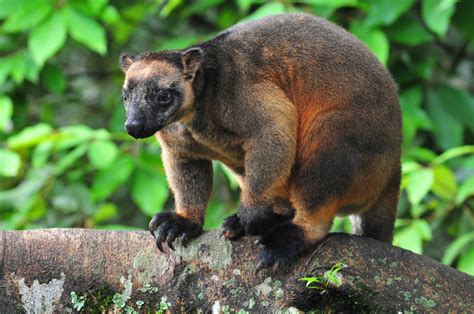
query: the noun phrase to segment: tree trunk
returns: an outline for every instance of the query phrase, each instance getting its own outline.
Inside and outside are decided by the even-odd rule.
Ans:
[[[292,306],[302,310],[319,309],[338,312],[378,311],[389,312],[411,311],[420,312],[474,312],[474,278],[430,259],[374,240],[346,234],[332,234],[312,252],[285,268],[275,271],[265,270],[254,276],[254,260],[259,249],[249,237],[233,242],[219,238],[217,231],[208,232],[188,244],[187,249],[176,244],[176,250],[164,255],[156,249],[152,236],[145,232],[128,232],[73,229],[50,229],[25,231],[0,231],[0,308],[7,313],[23,312],[44,313],[84,310],[88,312],[108,311],[141,312],[168,310],[172,312],[267,312],[285,310]],[[317,276],[322,280],[308,288],[298,279],[307,276]],[[333,266],[341,262],[345,265],[340,271],[330,271]]]

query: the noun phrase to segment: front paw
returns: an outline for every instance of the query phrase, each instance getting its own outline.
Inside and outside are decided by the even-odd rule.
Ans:
[[[301,254],[314,245],[315,244],[305,239],[304,233],[302,229],[296,225],[290,222],[286,222],[273,228],[256,240],[255,243],[264,246],[257,259],[257,265],[255,271],[257,274],[260,270],[272,267],[275,271],[279,266],[287,263]]]
[[[247,234],[252,235],[261,235],[265,233],[269,230],[278,225],[286,221],[288,221],[289,217],[274,213],[271,207],[268,207],[264,205],[259,205],[247,206],[241,205],[239,209],[238,216],[241,225],[244,229]]]
[[[243,227],[240,222],[239,218],[236,213],[232,215],[228,216],[224,221],[221,227],[221,236],[223,236],[228,239],[232,240],[236,240],[240,238],[245,235],[245,231]]]
[[[170,249],[174,250],[173,242],[178,238],[181,238],[181,243],[185,246],[186,241],[192,238],[199,236],[202,232],[202,226],[191,221],[181,217],[173,212],[165,212],[155,215],[149,224],[149,230],[155,238],[157,247],[164,253],[163,244],[165,241]]]

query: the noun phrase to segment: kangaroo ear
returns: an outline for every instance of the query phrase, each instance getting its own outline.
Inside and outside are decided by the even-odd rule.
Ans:
[[[125,73],[133,62],[134,62],[135,57],[133,55],[125,54],[127,53],[122,53],[119,60],[120,66],[123,72]]]
[[[186,80],[193,80],[197,72],[200,68],[202,64],[203,58],[203,53],[202,49],[198,48],[191,48],[183,52],[181,58],[183,66],[183,71]]]

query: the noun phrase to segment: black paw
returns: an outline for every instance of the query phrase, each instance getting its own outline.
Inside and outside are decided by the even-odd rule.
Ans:
[[[199,236],[202,232],[202,226],[181,217],[173,212],[165,212],[155,215],[149,224],[149,229],[151,233],[155,238],[157,247],[164,253],[163,244],[165,241],[170,249],[174,250],[173,242],[179,237],[183,246],[184,246],[189,239]]]
[[[289,220],[289,216],[286,216],[274,213],[271,207],[266,207],[265,205],[261,205],[248,207],[241,205],[238,212],[238,216],[240,223],[244,229],[247,234],[252,235],[262,235],[270,230],[276,226]]]
[[[264,246],[258,257],[257,257],[255,273],[258,273],[260,270],[272,267],[275,272],[278,269],[280,265],[286,264],[300,255],[313,245],[313,244],[305,240],[303,230],[299,227],[290,222],[286,222],[273,228],[255,241],[255,244],[259,244]]]
[[[241,237],[245,235],[245,231],[242,225],[241,225],[238,217],[236,213],[232,215],[228,216],[224,221],[221,227],[221,236],[223,236],[228,239],[232,240],[236,240]]]

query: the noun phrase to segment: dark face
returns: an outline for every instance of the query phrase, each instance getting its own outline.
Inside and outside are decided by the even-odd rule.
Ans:
[[[162,129],[169,124],[178,120],[183,113],[183,107],[185,95],[183,86],[177,82],[170,84],[163,84],[158,77],[152,76],[148,78],[136,78],[127,80],[122,91],[126,112],[125,130],[132,136],[136,138],[145,138],[151,136]]]
[[[153,135],[170,124],[184,118],[189,115],[193,107],[194,101],[194,95],[192,86],[192,82],[196,70],[190,74],[189,69],[189,62],[184,62],[182,67],[167,61],[158,59],[139,59],[135,61],[132,57],[125,55],[121,57],[121,65],[126,76],[122,92],[126,113],[126,117],[125,128],[128,133],[135,138],[145,138]],[[191,51],[192,56],[196,62],[195,51]],[[196,53],[200,54],[200,50]]]

